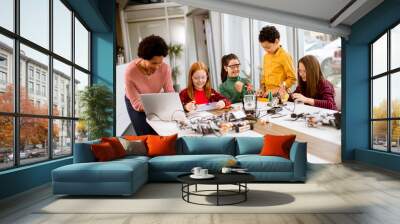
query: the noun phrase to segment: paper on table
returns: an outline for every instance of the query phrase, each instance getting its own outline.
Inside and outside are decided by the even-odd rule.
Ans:
[[[202,111],[215,110],[216,108],[216,106],[217,102],[212,102],[214,103],[203,104],[195,105],[197,106],[196,111],[198,112]]]
[[[187,114],[189,119],[194,118],[206,118],[215,116],[211,113],[206,111],[194,111],[190,112]]]

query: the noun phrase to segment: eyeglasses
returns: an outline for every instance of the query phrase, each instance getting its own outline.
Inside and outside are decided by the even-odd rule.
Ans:
[[[232,69],[233,68],[239,68],[240,66],[240,64],[234,64],[232,65],[231,65],[226,66]]]

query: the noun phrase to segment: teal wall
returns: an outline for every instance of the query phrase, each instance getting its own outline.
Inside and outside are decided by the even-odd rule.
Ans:
[[[51,171],[56,168],[62,166],[67,165],[72,163],[72,157],[64,158],[64,159],[49,161],[43,163],[26,166],[10,170],[0,172],[0,184],[1,188],[0,193],[0,199],[22,192],[41,185],[48,183],[51,179]]]
[[[376,166],[395,171],[400,172],[400,155],[394,155],[391,153],[382,152],[374,151],[363,149],[356,149],[355,152],[355,159],[356,161],[360,161],[366,163],[370,165]]]
[[[99,83],[104,84],[112,90],[114,98],[114,102],[116,102],[115,95],[115,67],[116,63],[115,58],[116,44],[115,23],[115,1],[113,0],[103,1],[99,0],[100,3],[98,5],[99,10],[105,19],[106,23],[109,28],[109,32],[92,32],[92,36],[91,40],[92,46],[92,52],[91,56],[92,62],[92,66],[91,66],[93,75],[92,79],[93,83]],[[109,128],[110,135],[115,135],[115,126],[116,122],[115,117],[115,105],[112,118],[113,122],[113,126]]]
[[[344,60],[343,82],[344,84],[344,98],[345,108],[344,112],[343,147],[343,154],[342,156],[344,160],[355,160],[382,167],[387,169],[396,170],[400,170],[400,157],[395,155],[369,150],[370,137],[369,108],[370,104],[369,87],[370,86],[369,79],[369,44],[393,25],[400,22],[400,0],[386,0],[351,27],[351,34],[348,40],[343,40]]]
[[[89,28],[92,32],[92,36],[91,40],[92,46],[91,58],[92,64],[91,63],[92,79],[93,83],[101,83],[105,84],[115,93],[114,81],[115,73],[115,64],[114,60],[115,50],[115,0],[66,0]],[[26,166],[10,170],[0,172],[0,199],[22,192],[47,183],[51,181],[51,171],[56,168],[62,166],[72,163],[72,157]],[[116,129],[110,126],[110,132],[113,133]]]

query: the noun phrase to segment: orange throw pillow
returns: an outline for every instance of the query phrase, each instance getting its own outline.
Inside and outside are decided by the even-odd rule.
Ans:
[[[148,149],[148,156],[155,157],[153,156],[170,155],[175,155],[176,153],[176,146],[177,134],[170,136],[162,136],[150,135],[148,136],[146,141]]]
[[[119,138],[113,137],[103,137],[101,140],[101,142],[107,142],[111,145],[114,150],[115,154],[116,154],[117,158],[125,157],[126,155],[126,151],[123,146],[118,139]]]
[[[264,142],[263,147],[260,153],[260,155],[265,156],[278,156],[283,157],[289,159],[290,157],[290,149],[294,141],[295,141],[296,135],[284,135],[280,136],[268,135],[268,134],[264,136]]]
[[[101,162],[103,161],[107,161],[112,160],[117,158],[117,157],[113,148],[111,144],[107,142],[103,142],[98,144],[93,144],[91,145],[91,149],[96,159],[96,160]]]

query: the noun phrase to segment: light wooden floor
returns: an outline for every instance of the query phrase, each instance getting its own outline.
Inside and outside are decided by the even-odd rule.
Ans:
[[[5,223],[9,224],[14,223],[44,224],[57,223],[78,223],[131,224],[135,223],[140,224],[174,224],[187,223],[212,224],[227,223],[232,224],[243,223],[247,224],[260,223],[302,223],[306,224],[321,223],[358,223],[362,224],[367,223],[400,224],[400,174],[386,171],[357,163],[346,163],[337,165],[310,165],[308,175],[308,183],[316,183],[337,194],[346,201],[362,201],[368,205],[363,208],[361,213],[353,214],[149,214],[37,214],[33,213],[37,208],[46,204],[54,200],[49,185],[40,187],[36,189],[2,201],[0,203],[0,223]]]

